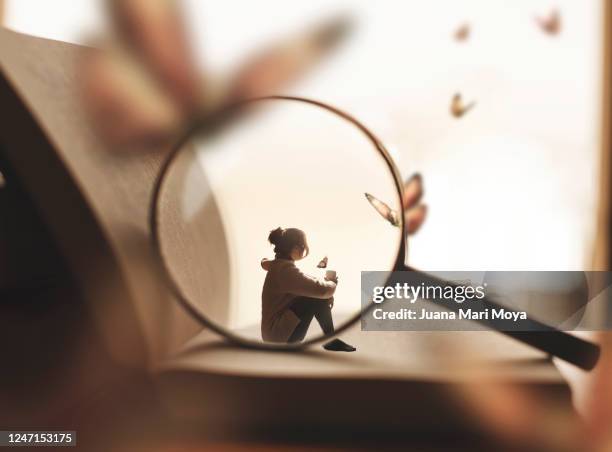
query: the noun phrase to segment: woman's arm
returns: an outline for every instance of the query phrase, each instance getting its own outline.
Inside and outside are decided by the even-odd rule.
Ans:
[[[281,291],[299,296],[304,296],[326,300],[333,296],[336,289],[336,283],[332,281],[328,281],[305,274],[296,267],[292,265],[287,267],[279,274],[279,285]]]

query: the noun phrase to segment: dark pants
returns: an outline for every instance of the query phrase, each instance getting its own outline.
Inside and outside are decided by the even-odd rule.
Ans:
[[[289,308],[300,319],[300,323],[298,324],[288,340],[289,343],[302,341],[305,337],[313,317],[315,317],[325,335],[333,334],[334,328],[329,300],[319,299],[307,297],[296,297]]]

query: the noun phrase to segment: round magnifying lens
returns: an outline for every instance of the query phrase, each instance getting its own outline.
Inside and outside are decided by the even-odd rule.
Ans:
[[[325,335],[316,312],[303,316],[293,308],[296,300],[330,306],[335,332],[358,320],[361,307],[361,271],[393,269],[402,251],[401,185],[391,160],[379,141],[355,119],[329,106],[305,98],[270,97],[242,103],[232,109],[246,111],[225,127],[197,127],[181,141],[164,163],[157,183],[152,206],[151,223],[155,248],[174,294],[188,310],[206,326],[232,340],[252,346],[273,347],[294,347],[323,339]],[[285,232],[291,228],[302,231],[303,243],[297,240],[276,248],[268,241],[270,232],[278,228]],[[309,315],[311,321],[302,337],[288,341],[298,324],[303,327]],[[337,276],[336,289],[326,290],[316,288],[330,285],[325,278],[333,279]]]

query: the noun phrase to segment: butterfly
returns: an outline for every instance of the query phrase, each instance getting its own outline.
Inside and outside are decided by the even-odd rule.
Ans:
[[[461,25],[454,31],[453,36],[456,41],[461,42],[468,40],[470,36],[471,29],[469,23],[465,23]]]
[[[451,103],[450,111],[453,116],[457,118],[461,118],[464,115],[476,105],[476,102],[472,102],[468,105],[464,105],[462,99],[461,94],[458,93],[453,96]]]
[[[551,11],[547,17],[535,17],[535,21],[544,33],[551,35],[556,35],[560,33],[561,27],[561,18],[560,14],[558,10],[555,9]]]
[[[413,234],[419,230],[425,219],[427,212],[427,206],[421,202],[422,197],[424,192],[423,188],[422,177],[417,172],[404,183],[404,197],[402,201],[403,207],[405,228],[407,234]],[[399,216],[397,212],[389,207],[387,204],[381,201],[369,193],[365,193],[366,198],[376,211],[391,224],[399,228]]]
[[[328,257],[326,256],[318,263],[317,268],[326,268],[328,263]]]
[[[422,225],[427,215],[427,205],[422,202],[424,191],[422,178],[419,173],[416,173],[404,182],[404,186],[403,201],[404,221],[406,233],[410,235],[416,233]]]
[[[369,193],[365,193],[365,196],[368,201],[380,215],[388,221],[392,225],[399,228],[399,217],[396,211],[392,209],[385,203],[381,201]]]

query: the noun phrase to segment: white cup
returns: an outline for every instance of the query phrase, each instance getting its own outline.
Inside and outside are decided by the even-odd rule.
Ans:
[[[336,278],[336,271],[332,270],[326,270],[325,277],[325,279],[330,280],[335,280]]]

